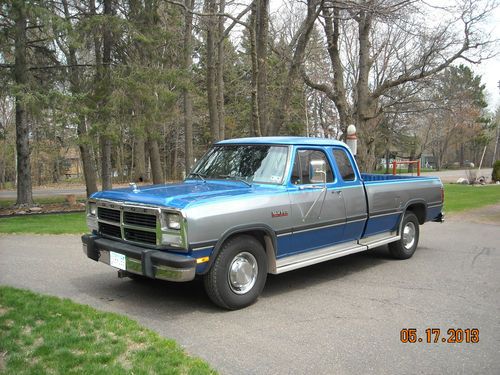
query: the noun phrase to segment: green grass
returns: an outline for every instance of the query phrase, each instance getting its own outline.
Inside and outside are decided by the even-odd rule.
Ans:
[[[34,199],[34,203],[39,205],[50,204],[59,204],[66,203],[66,197],[64,196],[56,196],[54,197],[42,197],[36,198]],[[17,200],[1,198],[3,199],[0,199],[0,208],[8,208],[14,206]],[[77,202],[85,202],[87,198],[83,197],[78,197],[77,195]]]
[[[128,318],[112,313],[100,312],[88,306],[75,303],[69,300],[46,296],[9,287],[0,287],[0,373],[11,374],[159,374],[206,374],[215,373],[206,363],[199,359],[188,356],[174,341],[165,339]]]
[[[500,203],[500,185],[474,186],[455,184],[445,184],[445,203],[444,212],[459,212],[474,208],[477,208],[493,204]]]
[[[0,233],[24,233],[47,234],[76,234],[88,232],[85,219],[85,212],[76,212],[78,213],[38,215],[30,215],[4,218],[0,218]]]

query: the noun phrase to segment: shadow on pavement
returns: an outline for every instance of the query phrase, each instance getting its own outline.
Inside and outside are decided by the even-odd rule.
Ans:
[[[72,279],[73,285],[96,304],[113,310],[117,309],[132,314],[156,316],[158,312],[164,319],[175,319],[176,316],[196,311],[206,313],[220,313],[225,311],[213,305],[205,293],[201,278],[191,282],[179,283],[148,279],[133,280],[127,278],[119,279],[114,271],[110,271]],[[304,288],[308,288],[333,281],[392,260],[389,255],[386,246],[377,249],[348,256],[278,275],[269,275],[262,297],[266,298],[293,292]]]

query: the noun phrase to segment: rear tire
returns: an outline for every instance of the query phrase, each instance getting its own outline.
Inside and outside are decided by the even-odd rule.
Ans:
[[[390,253],[394,258],[399,259],[407,259],[412,257],[418,245],[419,237],[419,224],[417,216],[411,211],[407,211],[403,217],[403,221],[401,227],[401,239],[397,241],[393,242],[388,245]]]
[[[253,237],[248,235],[241,235],[231,239],[224,244],[221,249],[208,273],[203,276],[206,293],[209,297],[216,305],[229,310],[234,310],[246,307],[254,303],[258,298],[264,287],[267,276],[267,257],[264,249],[260,242]]]

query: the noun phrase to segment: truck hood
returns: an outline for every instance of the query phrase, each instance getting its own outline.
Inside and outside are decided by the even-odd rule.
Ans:
[[[268,188],[257,185],[250,187],[241,182],[235,181],[186,181],[182,183],[142,186],[138,186],[138,191],[134,192],[132,187],[109,190],[94,193],[90,198],[101,199],[107,199],[115,201],[121,201],[182,209],[192,203],[204,200],[211,200],[224,197],[231,197],[238,196],[250,193],[255,190],[268,190]]]

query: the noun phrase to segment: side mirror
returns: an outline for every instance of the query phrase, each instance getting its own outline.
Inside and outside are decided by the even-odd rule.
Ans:
[[[326,182],[326,164],[325,160],[321,160],[320,159],[316,160],[311,160],[309,166],[309,170],[310,182],[313,183],[321,183],[325,184]]]

